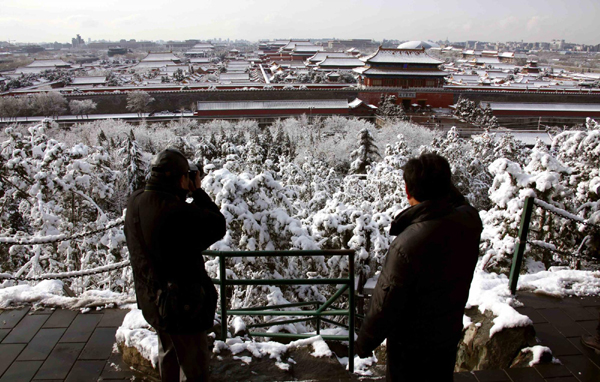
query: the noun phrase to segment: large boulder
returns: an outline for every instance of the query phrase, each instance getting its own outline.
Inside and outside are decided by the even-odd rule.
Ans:
[[[463,338],[459,344],[455,372],[491,369],[498,369],[509,368],[522,349],[536,345],[535,331],[532,325],[521,326],[503,329],[490,336],[490,330],[494,324],[494,315],[488,311],[481,313],[476,307],[466,311],[465,314],[471,319],[471,323],[464,332]]]
[[[132,346],[128,346],[123,342],[117,342],[118,347],[121,354],[124,362],[131,367],[136,370],[144,374],[147,379],[152,380],[160,381],[160,375],[158,369],[147,359],[143,356],[137,348]]]
[[[285,344],[269,341],[255,341],[245,336],[236,336],[225,341],[213,340],[216,333],[210,333],[212,351],[210,367],[211,378],[214,382],[243,380],[262,381],[323,380],[349,381],[349,374],[325,341],[319,336],[295,341]],[[123,356],[123,361],[130,366],[144,373],[150,380],[159,379],[157,367],[158,359],[158,339],[156,334],[143,318],[142,312],[134,308],[125,318],[122,325],[117,331],[116,336],[117,344]],[[239,324],[234,332],[243,332],[243,325]],[[340,350],[345,353],[342,357],[347,355],[347,348],[341,346]]]

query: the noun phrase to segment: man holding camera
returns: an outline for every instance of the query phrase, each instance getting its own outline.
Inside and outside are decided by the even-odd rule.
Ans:
[[[387,381],[432,381],[437,382],[452,381],[458,341],[462,336],[464,310],[477,260],[482,223],[476,210],[468,204],[451,182],[451,169],[446,159],[436,154],[425,154],[408,161],[404,168],[404,177],[408,201],[411,206],[395,217],[390,228],[390,235],[397,235],[390,247],[375,288],[368,313],[360,330],[356,344],[356,353],[361,357],[369,356],[387,338]]]
[[[185,156],[176,149],[169,148],[157,154],[153,161],[151,176],[145,188],[134,192],[129,198],[125,224],[125,233],[133,271],[138,305],[148,323],[155,328],[159,339],[159,368],[162,381],[207,381],[210,356],[206,331],[213,326],[217,300],[217,292],[204,267],[202,252],[225,235],[226,229],[225,219],[219,209],[201,188],[200,168],[192,172]],[[189,194],[193,199],[192,204],[185,201]]]

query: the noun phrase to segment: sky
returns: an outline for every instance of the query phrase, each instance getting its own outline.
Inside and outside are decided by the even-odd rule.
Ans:
[[[457,42],[469,40],[495,42],[516,41],[536,42],[563,39],[570,43],[600,44],[600,0],[444,0],[293,0],[182,0],[175,2],[148,0],[106,0],[98,1],[76,0],[0,0],[0,41],[33,42],[68,42],[79,33],[86,40],[172,40],[228,38],[251,40],[285,38],[329,38],[348,39],[352,38],[408,40],[448,40]]]

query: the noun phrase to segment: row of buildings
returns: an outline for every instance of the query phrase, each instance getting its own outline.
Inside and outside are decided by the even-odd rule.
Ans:
[[[308,40],[276,40],[262,42],[257,49],[249,52],[231,48],[217,55],[218,47],[208,42],[188,43],[180,53],[168,52],[149,52],[141,60],[109,66],[116,81],[97,75],[104,67],[98,62],[75,64],[58,59],[35,61],[10,73],[2,73],[0,81],[6,81],[23,75],[40,73],[50,70],[70,71],[77,74],[69,84],[51,83],[43,81],[19,92],[46,90],[52,87],[60,87],[63,92],[118,92],[145,89],[149,91],[175,91],[209,89],[282,89],[286,90],[337,89],[381,89],[380,93],[371,91],[362,93],[359,99],[348,99],[346,109],[353,105],[364,114],[373,113],[381,94],[393,94],[407,110],[429,110],[433,108],[446,108],[456,101],[456,94],[478,91],[505,92],[509,94],[540,92],[582,92],[597,93],[594,87],[600,79],[600,75],[553,70],[552,65],[539,65],[534,59],[522,65],[520,53],[485,49],[458,49],[421,41],[405,42],[393,48],[378,47],[373,52],[365,52],[353,45],[361,46],[366,50],[373,48],[368,41],[349,40],[348,45],[333,43],[318,43]],[[572,107],[563,106],[547,111],[535,111],[530,107],[520,111],[506,102],[488,101],[497,115],[509,113],[550,113],[573,112]],[[287,112],[317,111],[319,107],[300,100],[298,109],[286,104]],[[261,107],[247,102],[253,114]],[[271,102],[260,104],[271,109],[276,108]],[[581,112],[589,113],[595,109],[594,105]]]

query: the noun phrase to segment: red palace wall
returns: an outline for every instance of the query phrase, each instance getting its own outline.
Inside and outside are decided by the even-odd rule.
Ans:
[[[345,115],[349,114],[349,108],[339,109],[320,109],[316,108],[311,110],[307,109],[259,109],[237,110],[220,110],[216,111],[210,110],[198,110],[193,114],[197,116],[214,117],[214,118],[221,117],[237,117],[260,116],[277,116],[300,115],[314,116]]]
[[[536,117],[576,117],[587,118],[585,117],[595,118],[600,117],[600,112],[596,111],[547,111],[525,110],[493,110],[493,115],[501,117],[502,116],[508,116],[515,117],[513,116]]]
[[[368,92],[359,92],[358,98],[368,103],[378,106],[380,100],[381,94],[394,95],[398,98],[398,103],[400,103],[404,100],[410,100],[410,104],[417,104],[421,101],[425,100],[425,104],[429,105],[433,108],[447,108],[454,103],[454,93],[444,92],[434,93],[436,92],[426,93],[405,91],[397,92],[382,92],[370,91]]]

